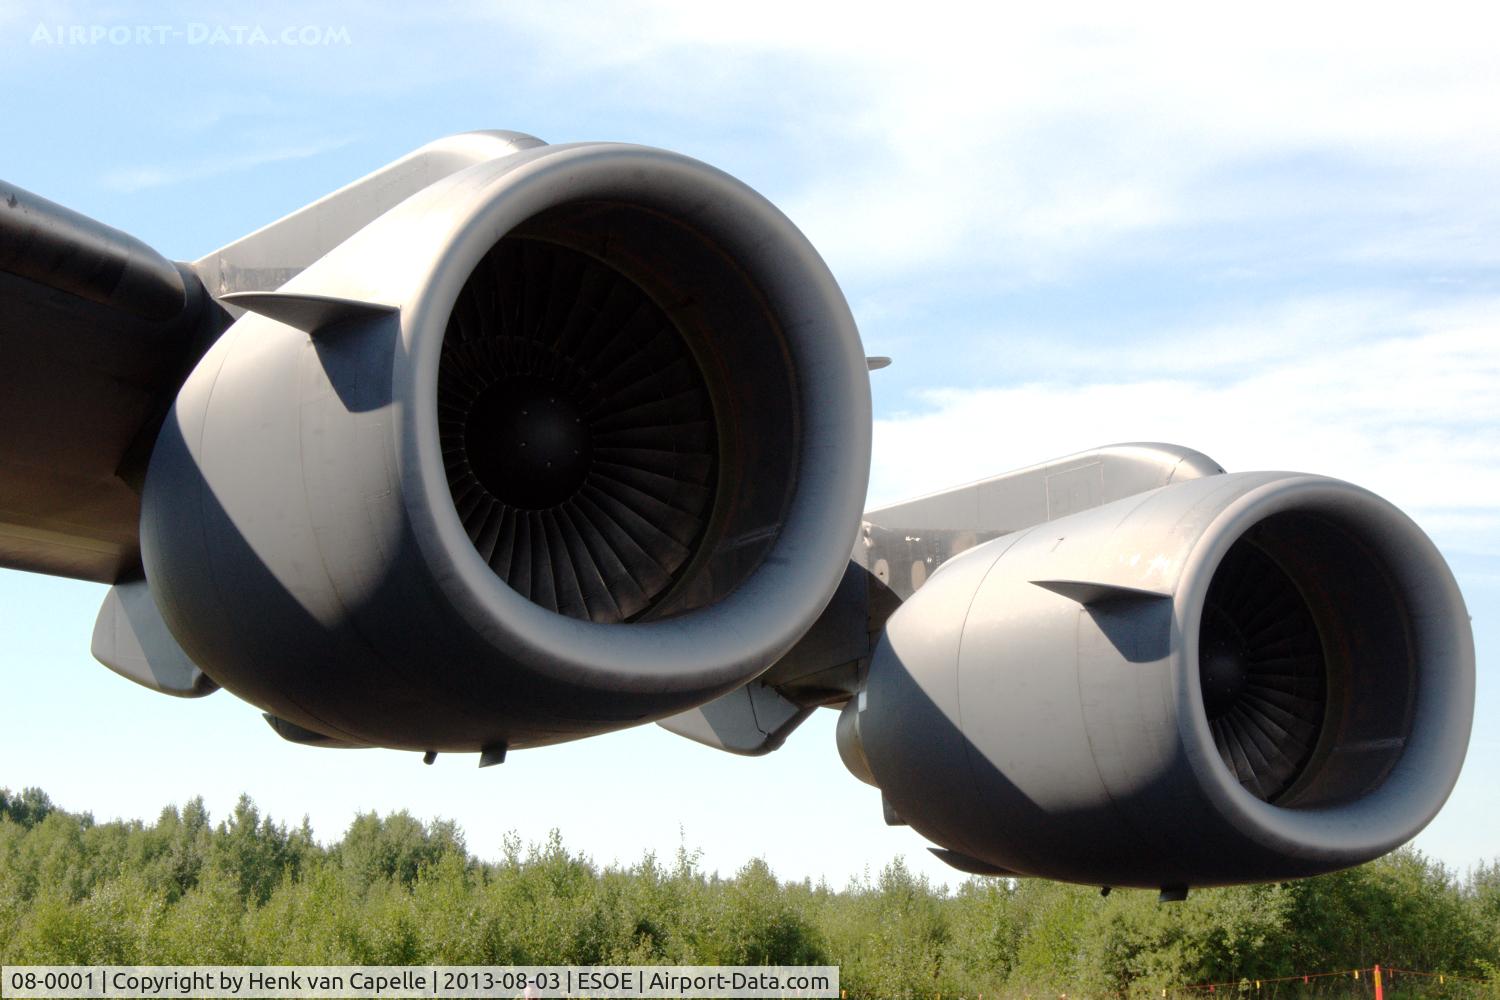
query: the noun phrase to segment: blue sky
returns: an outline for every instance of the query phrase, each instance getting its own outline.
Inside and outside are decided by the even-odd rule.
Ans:
[[[376,5],[0,4],[0,149],[6,179],[131,232],[170,256],[192,260],[437,136],[474,128],[516,128],[555,141],[619,139],[676,149],[730,171],[776,201],[820,248],[847,293],[869,350],[897,360],[873,378],[877,417],[872,506],[1114,440],[1167,440],[1200,448],[1231,469],[1288,468],[1332,474],[1378,490],[1418,518],[1452,562],[1470,607],[1479,648],[1479,705],[1468,764],[1448,807],[1417,844],[1458,869],[1500,851],[1500,355],[1500,66],[1495,9],[1479,4],[1380,9],[1369,5],[1103,6],[1067,21],[1051,11],[797,2],[753,5],[547,3]],[[953,880],[913,833],[883,826],[877,794],[843,772],[825,711],[769,759],[737,760],[650,728],[531,753],[484,772],[456,757],[424,769],[411,754],[299,750],[276,739],[252,708],[225,694],[183,703],[136,688],[91,661],[86,646],[103,587],[0,571],[0,786],[41,785],[69,807],[142,818],[197,793],[221,816],[243,790],[281,819],[310,816],[320,837],[337,837],[358,808],[457,818],[476,852],[494,855],[506,830],[539,840],[551,826],[602,863],[689,846],[725,873],[760,854],[784,877],[844,880],[901,853],[934,879]],[[71,42],[72,28],[105,29],[100,42]]]

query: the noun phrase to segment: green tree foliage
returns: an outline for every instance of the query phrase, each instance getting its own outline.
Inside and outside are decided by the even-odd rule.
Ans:
[[[13,797],[7,789],[0,789],[0,818],[6,818],[28,829],[40,822],[54,809],[49,797],[39,788],[28,788]]]
[[[1500,982],[1500,859],[1460,876],[1409,848],[1353,870],[1287,884],[1194,891],[1186,902],[1162,905],[1151,892],[1097,890],[1034,880],[970,879],[951,893],[912,873],[900,859],[836,892],[824,884],[780,883],[764,860],[752,859],[727,879],[701,871],[698,855],[683,847],[668,865],[649,854],[632,867],[602,866],[566,848],[558,832],[532,846],[507,837],[495,862],[476,859],[451,821],[422,822],[407,813],[358,815],[337,844],[318,845],[306,821],[293,828],[271,821],[246,796],[215,826],[199,798],[162,811],[155,823],[103,822],[56,807],[40,790],[0,791],[0,962],[8,964],[835,964],[851,997],[1157,997],[1195,983],[1242,983],[1235,995],[1254,992],[1254,982],[1307,972],[1387,966]],[[1453,979],[1443,983],[1399,975],[1387,984],[1386,997],[1500,995],[1498,986]],[[1260,996],[1367,996],[1369,983],[1345,978],[1268,987]]]

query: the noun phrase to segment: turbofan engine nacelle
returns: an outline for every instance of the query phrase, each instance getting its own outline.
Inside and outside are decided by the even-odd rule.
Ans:
[[[888,811],[945,849],[938,854],[969,871],[1031,875],[1105,886],[1185,887],[1302,877],[1365,862],[1410,839],[1435,815],[1456,781],[1467,744],[1474,702],[1474,653],[1468,617],[1454,578],[1430,541],[1406,516],[1368,491],[1328,478],[1281,473],[1210,475],[998,538],[952,559],[891,617],[862,690],[846,707],[839,726],[840,751],[852,772],[882,789]]]
[[[531,148],[464,168],[407,198],[276,290],[223,297],[248,310],[207,353],[184,385],[153,453],[143,497],[142,550],[149,585],[173,637],[212,680],[271,712],[307,741],[459,751],[538,745],[630,725],[703,702],[756,676],[797,640],[827,603],[849,560],[869,471],[870,405],[865,359],[847,304],[820,258],[785,216],[743,184],[694,160],[657,150],[611,143]]]

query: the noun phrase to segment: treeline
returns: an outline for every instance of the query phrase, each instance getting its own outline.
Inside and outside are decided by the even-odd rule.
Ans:
[[[840,889],[808,882],[780,883],[762,860],[751,860],[730,878],[702,872],[696,855],[683,849],[667,862],[649,854],[630,867],[601,867],[567,849],[558,836],[530,846],[508,837],[498,861],[476,860],[453,823],[420,821],[405,813],[359,815],[338,843],[320,846],[308,827],[276,824],[243,796],[231,815],[215,825],[199,799],[163,810],[155,823],[107,822],[57,808],[38,790],[0,792],[0,964],[836,964],[850,997],[1160,996],[1189,984],[1237,982],[1375,965],[1448,973],[1447,982],[1397,976],[1386,996],[1500,996],[1500,860],[1460,877],[1409,848],[1352,871],[1280,885],[1194,891],[1185,903],[1159,905],[1153,893],[1095,890],[1040,881],[969,880],[951,894],[915,875],[899,860]],[[1346,978],[1264,984],[1256,996],[1369,995],[1369,980]]]

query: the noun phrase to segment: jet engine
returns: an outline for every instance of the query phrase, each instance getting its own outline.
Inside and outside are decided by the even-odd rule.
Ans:
[[[906,823],[940,846],[939,856],[972,873],[1032,875],[1105,886],[1184,887],[1300,877],[1365,862],[1408,840],[1435,815],[1452,788],[1462,763],[1473,711],[1473,649],[1466,611],[1453,577],[1430,541],[1407,517],[1373,494],[1335,479],[1281,473],[1213,475],[1164,487],[994,539],[948,561],[890,617],[861,689],[844,707],[838,729],[840,753],[853,773],[882,790],[889,821]]]
[[[275,290],[221,295],[221,302],[246,311],[203,357],[181,388],[152,453],[142,501],[141,553],[154,600],[182,651],[215,682],[267,710],[283,735],[316,743],[502,753],[640,723],[706,701],[755,677],[795,642],[828,602],[849,561],[869,472],[870,406],[866,361],[848,307],[825,265],[799,231],[767,201],[727,175],[681,155],[613,143],[543,146],[534,146],[461,169],[406,198]]]
[[[9,184],[0,196],[0,566],[108,583],[91,648],[103,664],[155,692],[194,698],[225,688],[261,708],[280,736],[307,745],[479,753],[482,766],[508,753],[650,722],[731,754],[769,754],[819,707],[839,708],[838,749],[851,772],[880,789],[888,822],[910,824],[962,871],[1164,889],[1306,876],[1360,863],[1407,841],[1437,813],[1464,759],[1474,706],[1474,651],[1467,613],[1452,574],[1428,538],[1392,505],[1343,481],[1291,473],[1228,473],[1205,454],[1163,443],[1114,444],[863,513],[871,447],[870,369],[843,294],[809,242],[765,199],[713,167],[661,150],[605,142],[550,146],[532,136],[495,130],[442,138],[196,261],[172,263],[129,236]]]

